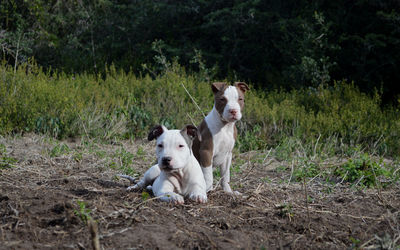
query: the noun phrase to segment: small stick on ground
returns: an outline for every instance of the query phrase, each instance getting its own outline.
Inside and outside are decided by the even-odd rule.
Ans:
[[[286,188],[288,188],[290,184],[294,171],[294,160],[292,160],[291,171],[290,177],[288,182],[286,186]]]
[[[100,250],[100,244],[99,239],[98,226],[96,222],[92,219],[91,218],[88,222],[88,225],[91,236],[92,244],[94,250]]]
[[[311,233],[311,229],[310,226],[311,222],[310,219],[310,215],[308,201],[308,197],[307,184],[305,178],[306,177],[303,177],[303,181],[305,198],[305,203],[307,211],[308,228],[308,233],[312,234]]]

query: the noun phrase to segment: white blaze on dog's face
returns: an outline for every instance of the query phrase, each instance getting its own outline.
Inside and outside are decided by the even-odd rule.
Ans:
[[[213,83],[212,88],[214,95],[215,107],[218,112],[223,120],[227,122],[232,122],[240,120],[242,117],[242,112],[244,105],[244,93],[249,89],[247,85],[241,82],[237,82],[234,86],[229,86],[223,82]]]
[[[180,130],[169,130],[163,126],[157,126],[152,129],[149,134],[148,139],[151,140],[157,138],[156,152],[157,160],[160,169],[167,171],[171,171],[179,169],[184,168],[187,164],[191,155],[191,149],[192,141],[197,133],[197,128],[188,124],[184,129]]]

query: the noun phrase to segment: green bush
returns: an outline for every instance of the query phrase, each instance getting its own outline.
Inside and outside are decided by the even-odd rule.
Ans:
[[[393,107],[382,108],[379,92],[371,97],[361,92],[352,84],[344,82],[337,82],[331,87],[321,85],[316,89],[304,89],[287,92],[283,91],[273,91],[266,94],[261,91],[249,92],[246,101],[246,116],[244,121],[250,124],[261,124],[263,138],[272,145],[278,145],[283,138],[290,137],[298,138],[305,143],[310,143],[320,137],[322,143],[333,137],[338,138],[337,142],[339,147],[343,144],[353,146],[362,145],[371,151],[375,151],[379,153],[399,154],[400,150],[399,138],[400,134],[400,113],[398,109]]]
[[[154,124],[162,123],[171,128],[179,128],[191,123],[198,125],[213,105],[213,98],[209,82],[204,82],[205,78],[193,74],[189,75],[177,63],[172,63],[158,76],[137,76],[130,72],[118,71],[111,65],[104,75],[83,74],[69,75],[58,72],[45,72],[32,62],[18,67],[15,73],[13,68],[3,63],[0,67],[0,134],[31,132],[44,133],[59,138],[74,136],[85,136],[103,139],[120,138],[143,138]],[[360,92],[354,85],[342,81],[330,86],[321,85],[317,88],[302,89],[289,91],[277,90],[268,92],[253,89],[246,94],[246,105],[243,119],[238,123],[239,139],[238,143],[241,151],[255,150],[279,146],[286,149],[281,154],[290,154],[290,147],[283,142],[297,141],[310,145],[319,139],[319,145],[331,143],[335,137],[333,148],[339,153],[345,146],[356,147],[360,145],[370,151],[381,154],[398,155],[400,151],[400,113],[397,107],[382,107],[380,95],[377,91],[373,97]],[[185,90],[184,85],[201,109],[199,110]]]

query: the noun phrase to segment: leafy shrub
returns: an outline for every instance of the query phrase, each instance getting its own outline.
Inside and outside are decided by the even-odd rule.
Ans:
[[[256,125],[251,128],[244,129],[241,133],[241,135],[238,140],[238,146],[240,151],[243,152],[260,149],[264,148],[266,146],[266,142],[262,137],[261,130],[261,126],[257,125]]]
[[[380,186],[378,177],[383,177],[394,178],[393,174],[384,166],[383,162],[377,162],[373,160],[369,154],[365,153],[354,159],[349,159],[346,163],[339,167],[333,173],[338,176],[344,180],[354,184],[359,184],[363,186],[369,187]]]
[[[324,171],[321,171],[320,167],[317,163],[310,160],[306,158],[300,158],[300,166],[299,166],[294,170],[293,175],[297,181],[301,181],[305,178],[312,178],[320,174],[324,174]]]

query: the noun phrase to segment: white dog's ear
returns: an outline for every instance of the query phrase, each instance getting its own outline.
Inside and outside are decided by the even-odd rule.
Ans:
[[[186,131],[186,133],[190,138],[191,139],[193,140],[197,135],[198,137],[198,131],[197,127],[196,127],[192,125],[188,125],[182,130],[185,131]]]
[[[185,140],[187,144],[190,148],[192,147],[192,143],[195,137],[199,137],[200,140],[200,135],[198,131],[197,127],[196,127],[192,125],[186,125],[180,132]]]
[[[235,81],[234,86],[238,88],[244,93],[249,90],[250,90],[250,89],[246,83],[242,82],[236,82]]]
[[[148,140],[151,141],[154,139],[159,137],[166,129],[164,126],[158,125],[154,127],[150,130],[150,131],[148,135]]]
[[[225,82],[216,82],[212,83],[211,87],[214,94],[224,89],[227,85],[227,83]]]

